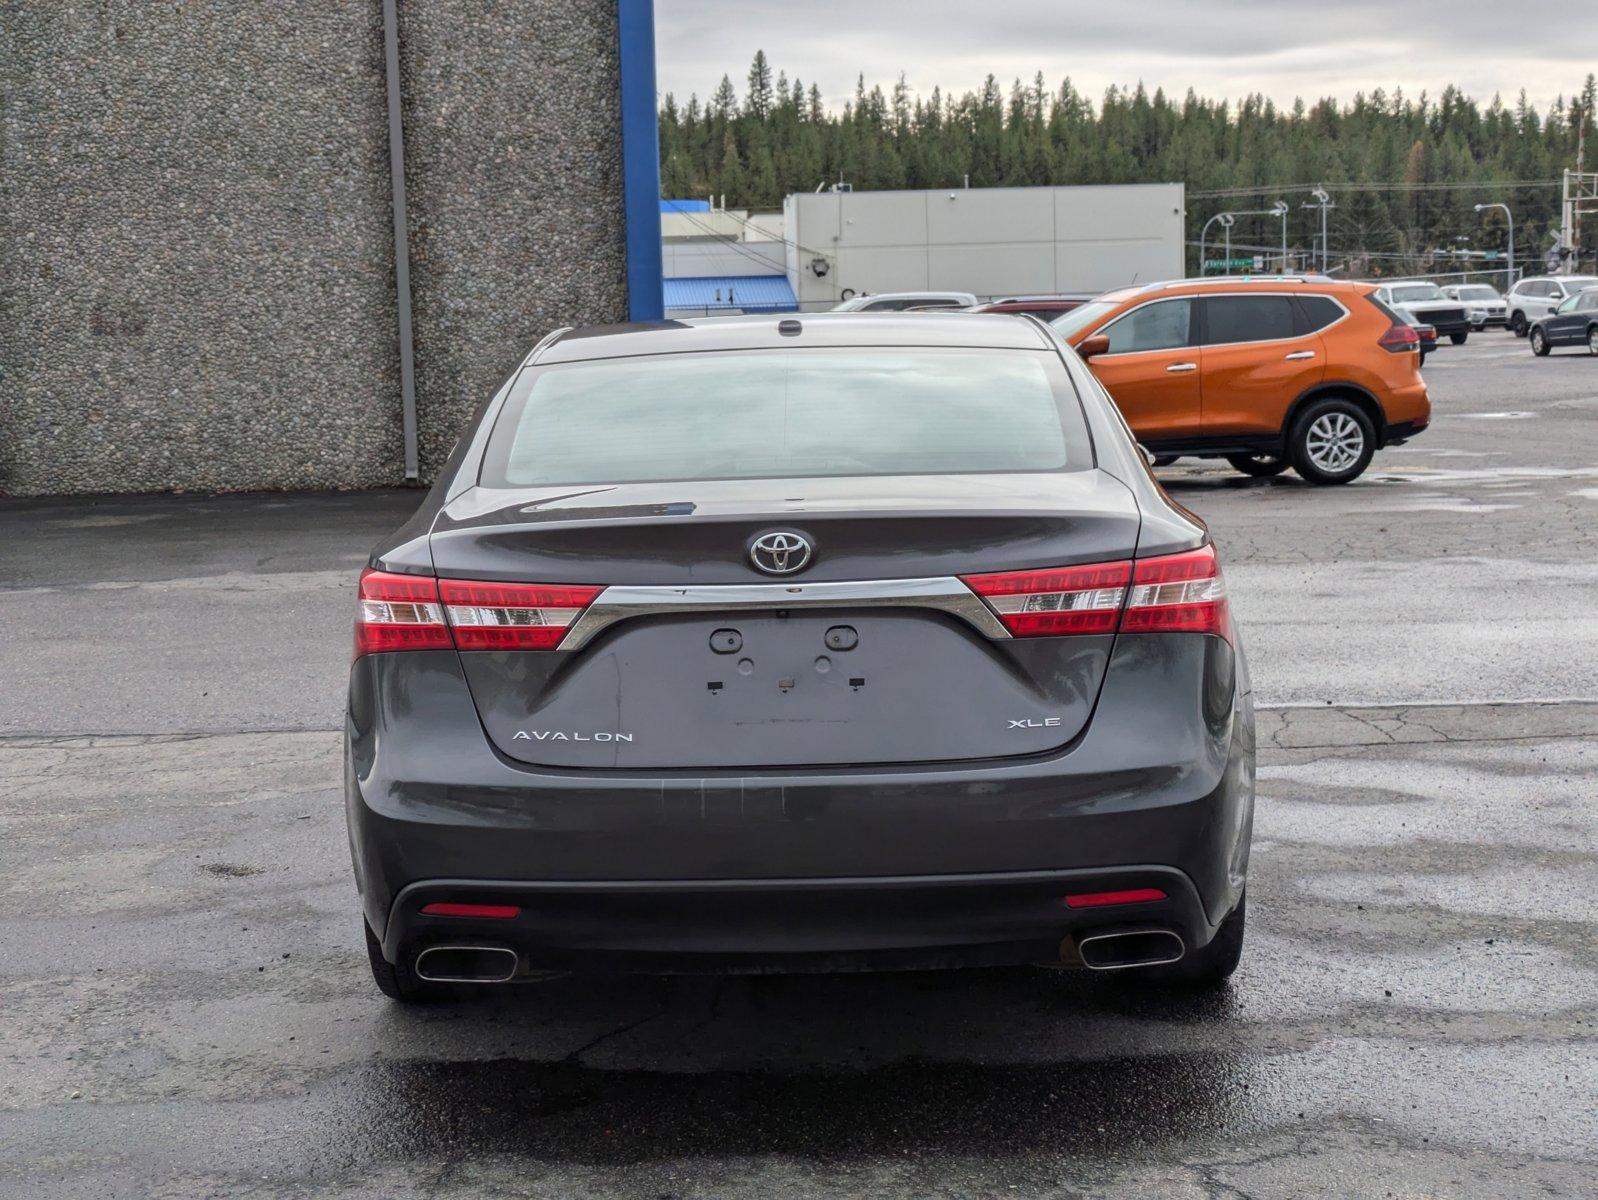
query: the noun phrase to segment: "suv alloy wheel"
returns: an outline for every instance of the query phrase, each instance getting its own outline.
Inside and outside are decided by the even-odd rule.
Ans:
[[[1319,485],[1343,484],[1350,482],[1364,472],[1374,454],[1376,433],[1369,418],[1355,403],[1337,398],[1329,398],[1310,403],[1296,420],[1288,439],[1288,456],[1295,470],[1309,482]]]

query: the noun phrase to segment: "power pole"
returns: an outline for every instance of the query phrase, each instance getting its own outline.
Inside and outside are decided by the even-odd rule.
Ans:
[[[1585,172],[1584,150],[1586,124],[1591,114],[1578,108],[1576,117],[1578,133],[1576,169],[1562,171],[1562,212],[1561,239],[1563,246],[1570,253],[1569,270],[1576,273],[1580,268],[1580,220],[1584,213],[1598,213],[1598,173]]]
[[[1330,201],[1330,196],[1323,187],[1317,186],[1312,193],[1316,203],[1303,203],[1300,208],[1319,209],[1320,219],[1320,272],[1325,273],[1329,265],[1327,218],[1328,209],[1337,207]]]

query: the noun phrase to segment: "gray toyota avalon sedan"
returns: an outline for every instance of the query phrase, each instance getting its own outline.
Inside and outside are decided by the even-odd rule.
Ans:
[[[1241,956],[1255,765],[1250,685],[1207,528],[1163,494],[1110,400],[1070,349],[1038,320],[1001,315],[739,317],[562,331],[542,340],[473,421],[417,515],[376,549],[361,576],[347,714],[346,811],[373,975],[387,996],[414,1001],[554,970],[684,972],[845,970],[1028,963],[1110,970],[1196,985],[1225,979]]]

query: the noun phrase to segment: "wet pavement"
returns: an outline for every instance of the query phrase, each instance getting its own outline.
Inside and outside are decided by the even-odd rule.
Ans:
[[[368,545],[415,501],[407,494],[0,504],[3,705],[0,721],[0,1196],[625,1196],[651,1200],[782,1196],[1571,1196],[1593,1194],[1598,1141],[1598,811],[1598,579],[1598,359],[1533,360],[1521,342],[1493,335],[1440,351],[1427,370],[1439,414],[1433,429],[1346,489],[1252,480],[1188,462],[1162,473],[1174,495],[1210,521],[1221,546],[1262,703],[1259,793],[1245,962],[1230,988],[1200,998],[1038,970],[786,978],[557,980],[482,1002],[411,1013],[381,1000],[366,973],[343,832],[336,735],[353,574]]]

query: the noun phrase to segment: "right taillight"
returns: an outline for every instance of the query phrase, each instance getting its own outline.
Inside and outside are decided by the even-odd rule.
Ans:
[[[1404,323],[1395,322],[1386,330],[1378,341],[1378,345],[1385,350],[1395,353],[1418,350],[1420,342],[1419,335],[1413,327]]]
[[[1091,634],[1163,632],[1208,632],[1232,640],[1225,590],[1213,545],[1194,550],[1136,560],[1092,564],[1063,568],[962,576],[963,582],[987,604],[1014,638]]]
[[[988,604],[1013,637],[1026,637],[1114,633],[1133,564],[1123,561],[1052,569],[963,576],[963,581]]]
[[[1214,547],[1208,545],[1195,550],[1136,561],[1133,579],[1120,626],[1122,633],[1149,632],[1210,632],[1231,641],[1231,629],[1224,585]]]

